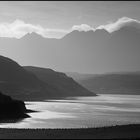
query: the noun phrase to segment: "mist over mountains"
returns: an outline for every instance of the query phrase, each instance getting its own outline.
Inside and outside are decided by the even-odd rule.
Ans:
[[[86,88],[91,91],[93,91],[97,94],[124,94],[129,95],[127,94],[134,95],[140,95],[140,71],[138,72],[124,72],[100,74],[89,74],[71,73],[67,73],[67,75],[71,77],[80,84]]]
[[[56,70],[65,72],[69,71],[73,72],[92,73],[101,73],[121,71],[136,71],[140,69],[139,61],[140,59],[139,53],[140,51],[139,43],[140,45],[140,29],[130,25],[126,25],[128,26],[124,26],[118,30],[111,33],[108,32],[104,29],[99,29],[95,31],[73,31],[65,36],[61,39],[52,39],[44,38],[39,35],[35,33],[28,34],[20,39],[10,38],[6,38],[0,37],[0,50],[2,55],[7,56],[13,59],[18,61],[22,65],[31,65],[35,66],[52,68]]]
[[[28,100],[32,100],[56,97],[71,96],[75,96],[96,95],[92,92],[100,91],[97,89],[104,88],[100,85],[107,85],[103,83],[109,83],[110,86],[118,89],[117,84],[125,83],[124,87],[129,88],[131,82],[134,88],[139,89],[139,80],[136,75],[133,81],[131,76],[131,81],[128,85],[122,79],[119,74],[120,79],[121,80],[113,85],[112,80],[107,82],[106,77],[98,78],[94,83],[91,78],[92,73],[101,74],[99,73],[126,71],[135,71],[140,69],[139,61],[140,59],[140,54],[139,56],[140,48],[139,46],[140,42],[140,29],[134,26],[127,25],[111,33],[108,32],[104,29],[99,29],[95,31],[73,31],[65,36],[61,39],[54,39],[44,38],[39,35],[35,33],[28,34],[20,39],[12,38],[8,38],[0,37],[0,49],[1,55],[7,56],[8,58],[2,56],[0,58],[0,77],[1,75],[0,84],[0,89],[9,95],[12,93],[13,98]],[[58,71],[75,71],[80,72],[91,73],[91,75],[88,75],[89,81],[86,80],[81,82],[77,83],[72,79],[63,73]],[[16,60],[20,63],[25,63],[31,67],[22,67],[14,61],[13,60]],[[46,67],[52,69],[46,69],[41,67]],[[87,75],[82,78],[84,79],[87,78]],[[9,58],[13,59],[12,61]],[[37,66],[39,67],[32,67]],[[84,87],[80,86],[83,85]]]

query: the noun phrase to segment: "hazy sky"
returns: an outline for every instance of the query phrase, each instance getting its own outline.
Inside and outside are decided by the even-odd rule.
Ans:
[[[140,2],[138,1],[84,1],[33,1],[0,1],[0,24],[6,23],[13,24],[9,26],[22,24],[24,23],[33,25],[42,28],[40,29],[44,28],[48,29],[46,33],[44,34],[48,37],[60,37],[62,36],[75,25],[87,24],[88,25],[94,27],[94,28],[98,26],[107,24],[111,22],[114,22],[120,18],[125,17],[127,17],[135,19],[140,20]],[[6,27],[1,27],[4,28]]]

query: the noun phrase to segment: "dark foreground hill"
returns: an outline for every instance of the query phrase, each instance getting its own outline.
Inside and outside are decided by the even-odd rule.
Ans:
[[[79,83],[83,86],[91,91],[93,91],[100,94],[105,94],[103,93],[110,94],[131,94],[140,95],[140,73],[138,72],[124,72],[120,73],[104,74],[93,75],[95,74],[85,74],[71,73],[67,73],[67,75],[71,76],[73,78]]]
[[[47,82],[43,79],[41,78],[33,72],[25,69],[13,60],[6,57],[0,56],[0,90],[7,95],[9,95],[14,98],[17,99],[29,101],[30,100],[44,100],[50,98],[73,96],[82,96],[95,95],[78,84],[71,78],[69,78],[64,74],[63,73],[59,74],[58,73],[51,70],[49,70],[53,72],[52,73],[51,75],[46,73],[46,75],[43,75]],[[62,86],[59,86],[59,83],[64,83],[60,85]],[[58,74],[58,76],[54,76]],[[49,79],[53,79],[53,81],[51,80]]]
[[[11,119],[18,119],[28,117],[30,117],[25,113],[29,110],[27,110],[23,101],[17,100],[12,99],[10,96],[4,95],[0,92],[0,121]]]
[[[53,70],[45,68],[42,68],[36,67],[27,66],[23,68],[27,69],[26,70],[31,72],[35,74],[39,80],[43,81],[44,82],[50,87],[55,88],[55,91],[56,89],[57,93],[52,93],[53,96],[51,97],[59,97],[76,96],[95,96],[95,93],[94,92],[90,92],[90,91],[83,87],[72,79],[73,78],[69,77],[65,74],[61,72],[57,72]]]

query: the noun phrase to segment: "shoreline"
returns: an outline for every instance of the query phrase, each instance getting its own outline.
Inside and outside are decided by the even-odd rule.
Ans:
[[[0,128],[0,139],[24,139],[22,138],[27,139],[64,139],[84,139],[88,138],[89,139],[104,139],[102,138],[109,139],[119,139],[123,138],[128,139],[133,139],[140,138],[140,124],[130,124],[126,125],[122,125],[110,126],[91,128],[73,128],[51,129],[52,128],[48,129],[41,128],[43,129],[38,128],[34,129],[26,128],[22,129],[18,128]]]

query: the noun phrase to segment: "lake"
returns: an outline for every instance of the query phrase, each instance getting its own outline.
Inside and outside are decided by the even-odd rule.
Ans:
[[[15,123],[0,123],[0,127],[3,128],[77,128],[94,127],[98,127],[115,125],[140,123],[140,95],[119,95],[103,94],[105,95],[101,95],[93,97],[79,97],[57,100],[51,100],[40,102],[26,102],[26,106],[29,110],[30,109],[38,111],[38,112],[29,113],[27,114],[31,116],[31,118],[26,118]]]

